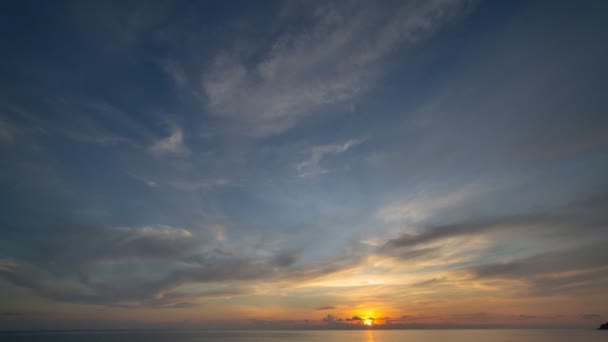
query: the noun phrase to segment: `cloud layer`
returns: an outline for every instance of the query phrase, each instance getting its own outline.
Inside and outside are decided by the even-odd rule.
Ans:
[[[608,240],[608,149],[605,87],[608,53],[604,2],[503,3],[436,0],[391,2],[176,3],[110,3],[84,6],[66,1],[50,5],[11,4],[0,14],[3,60],[0,71],[0,214],[0,330],[18,325],[27,329],[55,327],[328,328],[360,328],[365,320],[390,328],[442,326],[446,327],[591,326],[608,316],[606,244]]]

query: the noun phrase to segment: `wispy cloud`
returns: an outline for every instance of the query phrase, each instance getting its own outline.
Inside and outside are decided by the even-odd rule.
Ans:
[[[186,74],[184,70],[176,61],[172,60],[166,60],[159,62],[159,64],[165,73],[172,79],[179,88],[185,87],[188,83],[188,79]]]
[[[433,195],[424,193],[418,194],[407,200],[393,202],[378,209],[375,214],[376,217],[384,221],[402,221],[419,222],[441,212],[441,211],[463,205],[482,194],[484,190],[480,185],[469,185],[457,190],[445,193]]]
[[[0,117],[0,142],[9,142],[13,140],[14,133],[14,129],[11,124],[4,120]]]
[[[383,8],[367,2],[336,2],[316,6],[283,11],[283,15],[309,13],[311,26],[297,33],[288,30],[276,38],[270,47],[256,52],[262,55],[252,64],[245,53],[236,51],[219,53],[212,64],[203,75],[202,90],[207,100],[207,106],[212,114],[240,124],[247,134],[264,135],[279,133],[293,126],[301,118],[309,115],[326,106],[352,100],[373,86],[384,70],[385,59],[400,46],[413,44],[431,34],[464,10],[463,2],[454,1],[401,2],[397,8]]]
[[[302,162],[298,163],[295,167],[300,177],[314,176],[329,172],[327,169],[322,168],[321,163],[324,158],[328,155],[334,155],[343,153],[360,144],[365,140],[355,139],[351,139],[342,144],[334,144],[314,146],[311,152],[311,158]]]
[[[215,179],[210,179],[190,180],[186,179],[176,180],[169,181],[168,184],[180,190],[189,191],[203,190],[215,188],[224,186],[230,184],[230,180],[223,178],[217,178]]]
[[[149,147],[150,151],[155,154],[160,155],[170,154],[177,155],[186,155],[190,154],[190,151],[183,141],[184,139],[184,135],[182,129],[176,126],[172,126],[172,130],[170,135],[155,142]]]

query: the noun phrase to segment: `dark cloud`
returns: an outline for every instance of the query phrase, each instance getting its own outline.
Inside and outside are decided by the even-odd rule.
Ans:
[[[317,310],[321,311],[324,310],[331,310],[337,308],[334,306],[323,306],[325,307],[321,307],[314,309]]]
[[[239,296],[255,293],[252,289],[237,284],[243,282],[270,281],[303,281],[352,267],[360,257],[338,258],[303,267],[294,267],[299,253],[280,251],[265,258],[255,258],[229,253],[203,252],[206,243],[186,229],[164,226],[109,228],[71,224],[57,225],[56,232],[45,239],[46,232],[42,230],[32,230],[26,241],[16,239],[15,245],[22,245],[22,256],[0,269],[0,277],[16,285],[30,290],[37,295],[58,301],[87,303],[114,306],[184,307],[187,301],[198,301],[210,298]],[[178,287],[192,283],[204,284],[197,293],[180,293]],[[111,265],[111,273],[107,273],[107,265]]]
[[[277,266],[278,267],[287,267],[293,265],[297,261],[299,257],[299,253],[295,252],[289,252],[286,251],[278,253],[272,258],[271,262],[272,264]]]
[[[412,249],[408,248],[394,248],[390,247],[388,248],[386,246],[379,251],[380,254],[387,254],[405,261],[415,261],[429,259],[439,256],[442,249],[441,247],[436,247],[416,248]],[[412,247],[416,247],[414,244]]]
[[[173,271],[158,279],[141,279],[124,273],[120,280],[106,281],[96,279],[94,274],[81,277],[71,274],[64,276],[57,276],[31,266],[17,265],[7,268],[0,269],[0,277],[18,286],[26,288],[41,296],[55,300],[70,302],[78,302],[114,306],[154,306],[159,307],[176,305],[185,301],[209,298],[238,296],[253,293],[250,289],[225,286],[221,282],[253,280],[266,278],[274,273],[274,268],[268,264],[252,262],[242,259],[216,260],[208,265],[192,265],[186,268]],[[207,287],[196,293],[183,294],[174,290],[179,286],[188,283],[205,283],[209,285],[214,284],[211,288]]]
[[[331,323],[336,322],[336,318],[333,315],[329,314],[321,320],[323,320],[323,321],[327,323]]]
[[[422,320],[426,319],[435,318],[436,316],[418,315],[405,315],[400,317],[401,320],[411,321]]]
[[[592,291],[598,291],[604,286],[608,284],[608,275],[600,270],[608,266],[608,252],[605,247],[608,243],[608,239],[568,250],[546,253],[509,262],[487,264],[464,269],[476,279],[480,280],[489,279],[512,279],[524,282],[529,285],[529,291],[538,295],[549,295],[557,293]]]

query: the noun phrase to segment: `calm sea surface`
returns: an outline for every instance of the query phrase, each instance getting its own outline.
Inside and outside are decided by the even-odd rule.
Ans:
[[[588,342],[601,341],[608,341],[608,331],[584,330],[384,330],[368,331],[201,331],[167,332],[78,332],[0,333],[0,341],[29,341],[68,342],[84,341],[103,342],[117,342],[121,341],[138,342],[182,342],[213,341],[232,342],[259,341],[284,342],[311,341],[342,342],[350,341],[357,342],[382,342],[405,341],[440,342],[446,341],[453,342],[480,342],[484,341],[513,342],[584,341]]]

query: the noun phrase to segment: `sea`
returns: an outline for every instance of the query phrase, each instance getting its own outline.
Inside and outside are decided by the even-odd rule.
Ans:
[[[261,330],[247,331],[105,331],[37,332],[0,332],[0,341],[5,342],[17,341],[28,342],[79,342],[83,341],[102,342],[203,342],[211,341],[232,342],[263,341],[278,342],[296,342],[313,341],[336,342],[395,342],[399,341],[418,342],[481,342],[485,341],[506,342],[576,342],[580,341],[591,342],[608,341],[608,331],[588,330],[486,330],[373,330],[342,331],[294,331],[265,331]]]

